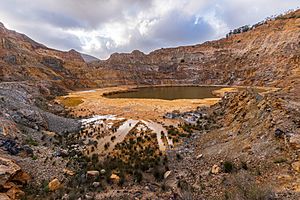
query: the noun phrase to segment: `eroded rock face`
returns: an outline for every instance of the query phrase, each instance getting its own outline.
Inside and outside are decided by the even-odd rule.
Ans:
[[[3,185],[8,181],[15,175],[18,173],[21,169],[16,163],[11,160],[4,158],[0,157],[0,185]]]
[[[7,193],[0,193],[0,199],[19,199],[26,194],[19,188],[20,184],[25,184],[30,180],[30,176],[26,173],[21,170],[20,166],[15,163],[15,162],[11,160],[6,158],[0,157],[0,188],[4,188],[1,190]]]
[[[15,55],[8,55],[10,56],[6,56],[2,59],[9,64],[17,64],[17,59]]]
[[[44,57],[42,61],[42,64],[46,64],[45,65],[50,67],[54,69],[54,70],[61,71],[63,70],[63,64],[62,60],[56,58],[50,57]]]

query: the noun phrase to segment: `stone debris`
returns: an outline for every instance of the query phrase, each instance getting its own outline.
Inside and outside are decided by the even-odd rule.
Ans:
[[[86,173],[87,177],[95,177],[99,176],[100,172],[99,174],[99,171],[95,170],[90,170],[92,171],[87,171],[87,175]]]
[[[110,179],[116,182],[118,182],[120,178],[118,175],[114,174],[113,173],[110,177]]]
[[[221,168],[217,165],[216,164],[212,166],[211,173],[213,174],[217,174],[221,172]]]
[[[74,176],[75,174],[75,172],[66,168],[63,170],[64,173],[70,176]]]
[[[53,180],[49,182],[48,186],[50,191],[54,191],[60,188],[61,186],[61,185],[60,181],[56,178],[54,179]]]
[[[164,179],[166,179],[171,175],[172,171],[166,171],[164,174]]]

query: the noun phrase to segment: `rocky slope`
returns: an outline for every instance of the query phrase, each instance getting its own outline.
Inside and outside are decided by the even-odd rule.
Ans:
[[[25,35],[7,29],[0,23],[0,54],[1,74],[0,79],[2,82],[25,81],[42,81],[55,82],[56,85],[67,86],[67,88],[73,88],[88,87],[91,85],[87,74],[89,69],[81,54],[73,50],[66,52],[51,49],[30,39]]]
[[[191,137],[186,144],[174,151],[170,151],[170,164],[174,174],[167,182],[170,187],[174,187],[174,183],[185,182],[188,187],[182,188],[177,188],[179,194],[184,198],[186,194],[197,199],[201,198],[218,199],[299,199],[299,181],[298,177],[299,169],[299,133],[300,112],[298,108],[290,104],[290,102],[282,99],[276,94],[260,95],[252,91],[248,91],[240,93],[227,94],[220,103],[216,104],[206,111],[206,119],[200,119],[198,124],[200,125],[204,123],[211,127],[207,131],[203,130]],[[180,155],[182,161],[178,161],[175,154]],[[200,110],[197,112],[204,112]]]

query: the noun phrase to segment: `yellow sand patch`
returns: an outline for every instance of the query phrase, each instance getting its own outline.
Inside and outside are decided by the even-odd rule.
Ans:
[[[82,99],[82,97],[65,97],[61,99],[60,98],[60,103],[67,107],[74,107],[79,105],[84,102]]]

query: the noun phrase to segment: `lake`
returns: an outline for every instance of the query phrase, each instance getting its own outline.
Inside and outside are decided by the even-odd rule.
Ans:
[[[180,99],[195,99],[212,98],[217,97],[211,93],[214,91],[225,87],[217,86],[165,86],[163,87],[149,87],[137,88],[132,91],[112,93],[110,94],[106,94],[105,97],[110,98],[132,98],[153,99],[173,100]]]

